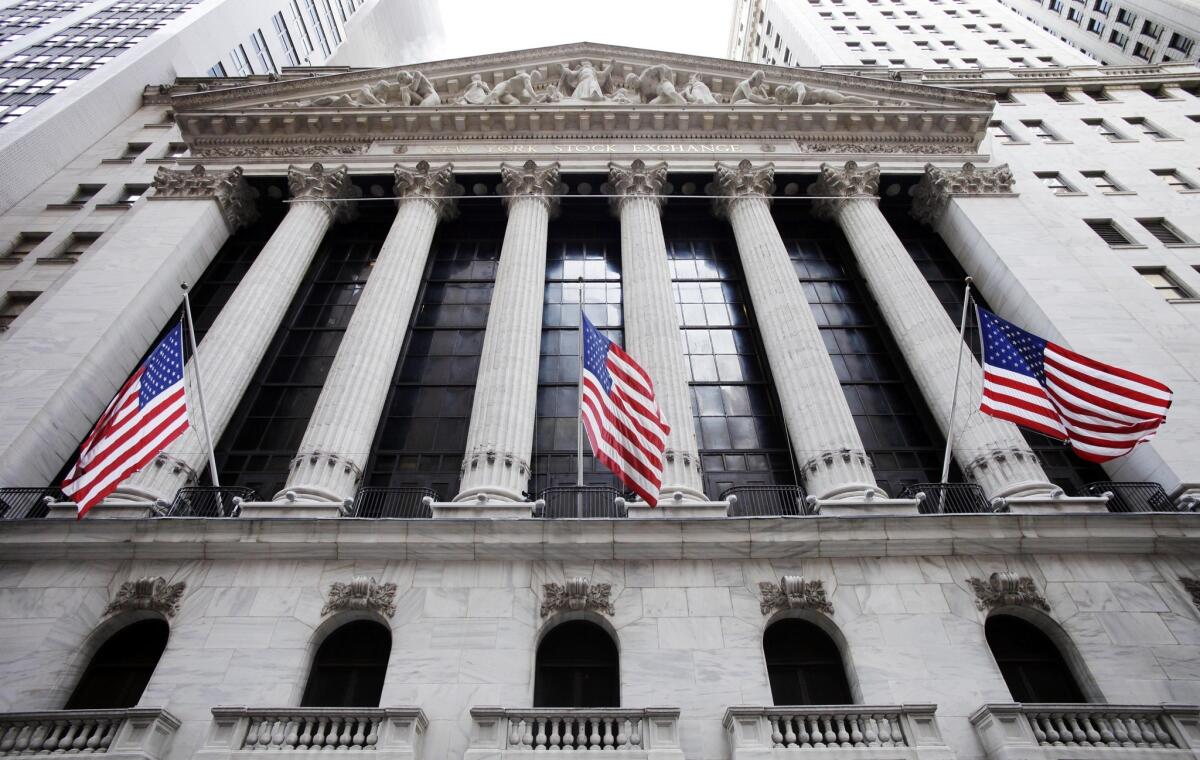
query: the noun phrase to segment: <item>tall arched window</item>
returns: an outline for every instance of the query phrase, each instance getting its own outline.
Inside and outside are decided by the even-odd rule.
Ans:
[[[615,643],[606,631],[597,625],[586,621],[569,621],[556,627],[545,636],[538,648],[535,679],[534,707],[620,707],[619,660]]]
[[[839,649],[833,639],[816,624],[798,619],[783,619],[769,626],[764,635],[764,648],[773,700],[776,705],[850,704],[853,700]]]
[[[312,707],[378,707],[391,649],[391,633],[385,626],[371,620],[359,620],[343,625],[327,636],[318,649],[312,665],[301,706]]]
[[[134,707],[138,704],[166,645],[170,628],[164,620],[148,619],[124,627],[108,638],[97,650],[67,703],[64,709],[110,709]]]
[[[1049,703],[1069,703],[1085,701],[1081,690],[1059,649],[1045,633],[1033,624],[1011,615],[995,615],[987,619],[985,626],[986,639],[1014,700],[1018,702]]]

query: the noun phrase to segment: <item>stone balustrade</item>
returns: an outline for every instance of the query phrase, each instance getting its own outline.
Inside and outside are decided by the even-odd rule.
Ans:
[[[814,705],[769,707],[737,706],[727,708],[723,723],[730,744],[732,760],[772,760],[802,750],[807,758],[869,756],[880,756],[880,749],[887,758],[932,759],[947,760],[954,756],[942,738],[935,716],[936,705]]]
[[[1107,704],[987,704],[970,717],[990,760],[1071,760],[1087,757],[1110,757],[1113,750],[1119,750],[1121,758],[1159,758],[1166,760],[1197,757],[1200,749],[1200,707],[1189,705],[1136,706]]]
[[[164,755],[179,725],[179,720],[162,708],[139,708],[96,710],[72,710],[12,713],[0,713],[0,757],[17,757],[52,754],[63,756],[104,754],[108,757],[133,760],[160,760]]]
[[[414,760],[419,757],[423,736],[428,723],[423,711],[415,707],[365,708],[310,708],[291,707],[273,708],[217,707],[212,709],[213,721],[208,739],[197,754],[198,758],[245,758],[267,752],[287,752],[370,751],[381,760]]]
[[[676,708],[554,708],[508,709],[493,707],[478,707],[471,710],[474,725],[466,760],[502,760],[509,754],[551,750],[564,751],[604,750],[623,752],[625,757],[682,760],[683,754],[680,748],[678,725],[680,711]]]

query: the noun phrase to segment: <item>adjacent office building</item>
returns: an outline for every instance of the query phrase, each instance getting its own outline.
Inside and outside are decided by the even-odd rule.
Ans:
[[[166,760],[360,752],[395,758],[518,760],[542,752],[593,750],[632,760],[833,758],[1167,760],[1200,757],[1200,459],[1200,213],[1200,70],[1184,64],[1103,68],[1018,18],[995,58],[963,30],[1017,18],[996,4],[974,21],[971,4],[819,2],[814,25],[773,65],[585,43],[412,65],[149,80],[138,108],[2,215],[4,330],[0,341],[0,755],[99,754]],[[1041,336],[1172,386],[1169,421],[1153,440],[1101,468],[1048,439],[978,413],[977,335],[958,338],[967,275],[977,302]],[[201,374],[220,487],[212,479],[196,403],[192,429],[81,521],[53,487],[108,401],[180,312],[180,282],[190,283],[200,345],[189,365],[189,394]],[[636,501],[585,452],[583,488],[576,487],[578,325],[582,313],[646,367],[670,428],[658,505]],[[892,9],[926,40],[957,65],[918,62],[916,44],[895,67],[834,48],[837,25],[881,26]],[[949,483],[940,483],[946,439],[952,456]]]

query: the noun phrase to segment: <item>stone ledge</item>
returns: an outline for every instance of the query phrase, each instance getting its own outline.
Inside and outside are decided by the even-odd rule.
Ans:
[[[1107,514],[991,514],[828,517],[550,520],[542,519],[349,519],[285,518],[187,519],[19,520],[0,522],[0,555],[8,559],[240,559],[244,558],[469,560],[478,559],[714,559],[881,556],[925,556],[1083,552],[1102,554],[1200,554],[1200,515],[1159,513]]]

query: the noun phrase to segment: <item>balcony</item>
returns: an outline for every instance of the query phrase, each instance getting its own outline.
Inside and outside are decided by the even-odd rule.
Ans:
[[[797,516],[814,514],[813,508],[807,501],[803,489],[798,486],[736,486],[723,491],[720,499],[729,501],[728,513],[730,517],[769,516]]]
[[[975,484],[957,483],[918,483],[903,487],[899,498],[914,498],[918,500],[918,511],[922,514],[956,514],[989,513],[998,511],[988,501],[981,487]]]
[[[45,517],[49,511],[49,502],[60,501],[64,498],[61,492],[55,488],[36,488],[8,487],[0,489],[0,520],[21,519],[35,519]]]
[[[1160,484],[1148,482],[1123,482],[1101,481],[1085,485],[1085,492],[1092,496],[1108,498],[1108,511],[1123,513],[1136,512],[1176,512],[1181,510],[1175,506]]]
[[[432,489],[420,487],[401,487],[397,488],[377,487],[362,487],[357,492],[348,516],[359,518],[399,518],[410,519],[433,518],[431,504],[438,499],[438,493]]]
[[[179,489],[172,503],[166,510],[164,516],[171,517],[197,517],[212,518],[235,517],[239,515],[243,503],[256,500],[257,496],[253,489],[241,487],[185,487]]]
[[[1163,760],[1193,760],[1200,749],[1200,707],[1189,705],[1138,706],[1103,704],[987,704],[969,717],[990,760],[1081,760],[1117,757]]]
[[[620,757],[635,759],[680,760],[684,758],[679,741],[679,710],[675,708],[560,708],[507,709],[496,707],[478,707],[471,710],[473,725],[469,747],[464,760],[503,760],[533,752],[551,750],[605,750],[618,752]]]
[[[257,758],[268,753],[293,752],[370,751],[376,760],[415,760],[421,756],[422,739],[428,723],[423,711],[414,707],[370,708],[306,708],[296,707],[274,708],[216,707],[212,709],[213,720],[208,739],[195,756],[209,760]]]
[[[825,758],[886,758],[890,760],[951,760],[954,756],[942,738],[935,716],[936,705],[873,706],[869,705],[816,705],[775,707],[735,706],[727,709],[723,722],[731,751],[731,760],[782,760],[796,756],[797,750],[811,760]]]
[[[607,487],[589,486],[571,486],[569,487],[553,487],[543,490],[533,512],[534,517],[554,519],[573,518],[624,518],[629,515],[623,501],[619,504],[620,493],[615,489]]]
[[[160,760],[164,757],[174,735],[180,724],[178,719],[163,708],[139,708],[96,710],[71,710],[15,713],[0,713],[0,757],[9,758],[53,755],[60,759],[101,755],[118,760]]]

